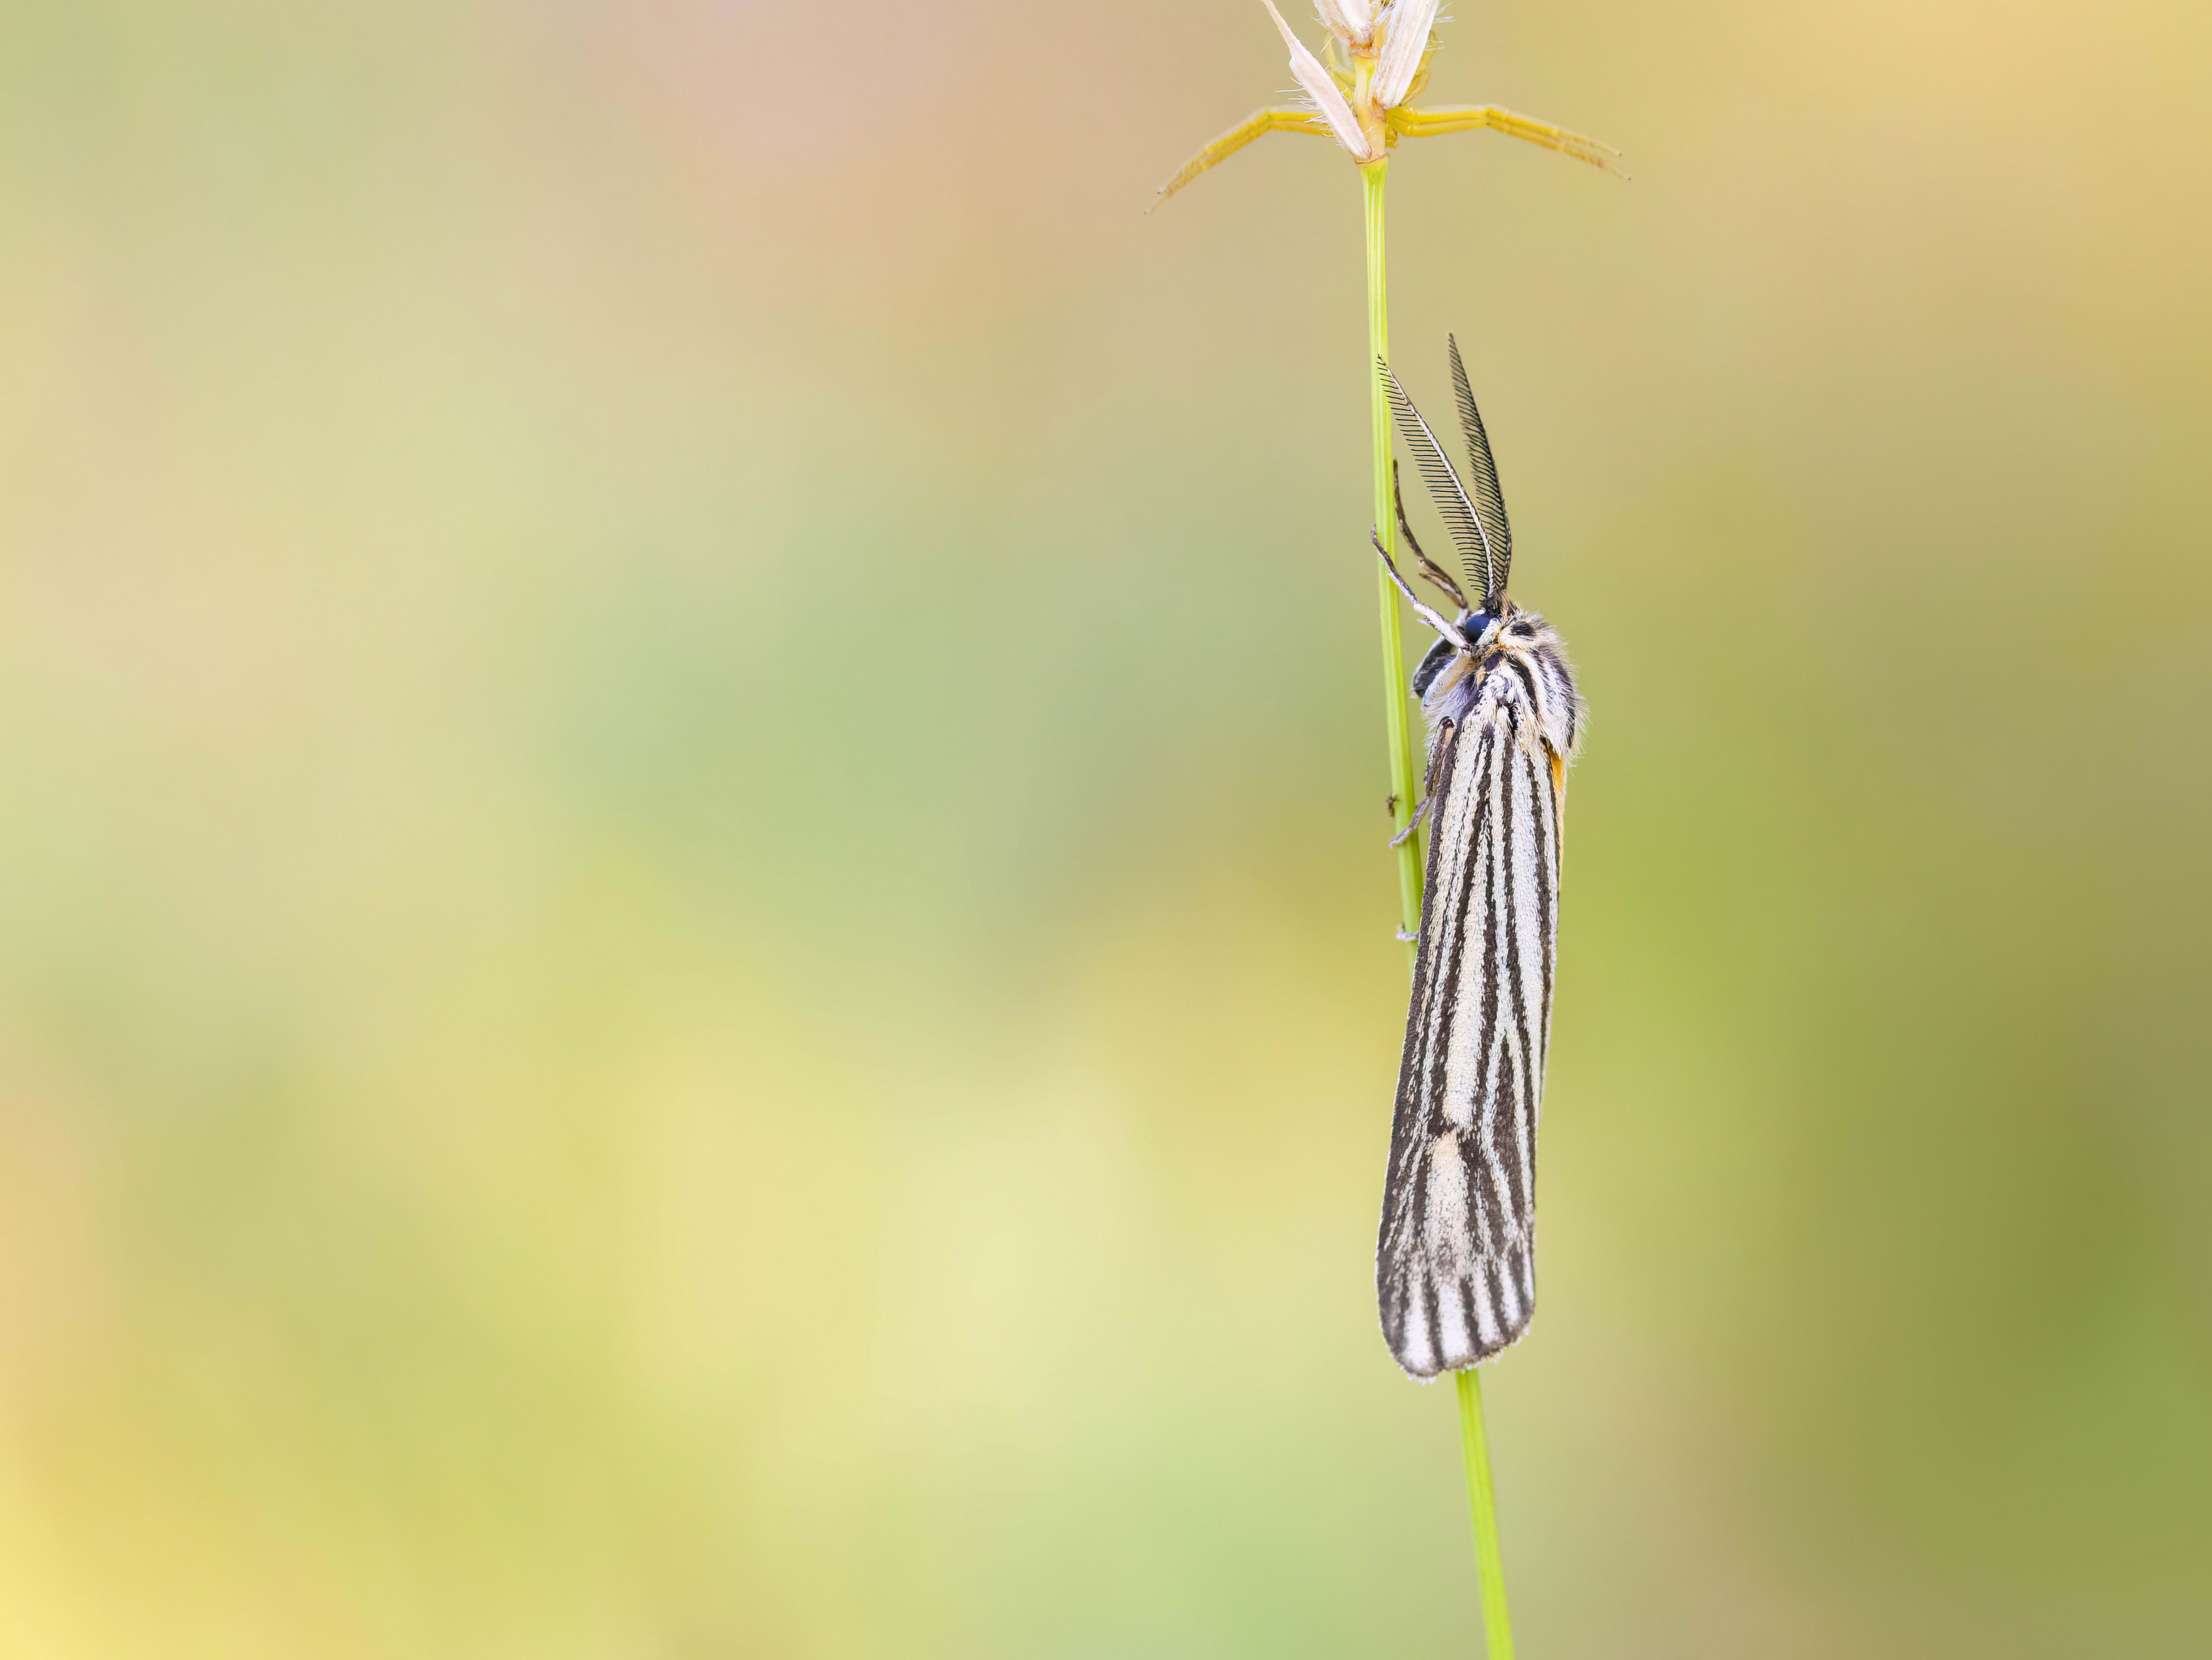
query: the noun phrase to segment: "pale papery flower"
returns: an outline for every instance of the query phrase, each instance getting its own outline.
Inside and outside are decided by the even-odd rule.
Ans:
[[[1317,0],[1317,9],[1323,26],[1333,34],[1354,46],[1365,46],[1372,40],[1373,15],[1365,0]]]
[[[1433,48],[1432,32],[1439,9],[1439,0],[1395,0],[1389,13],[1386,37],[1371,91],[1377,108],[1385,112],[1401,104],[1408,94],[1415,76]]]
[[[1271,0],[1261,0],[1281,33],[1291,54],[1290,64],[1293,76],[1312,100],[1316,111],[1341,146],[1357,159],[1372,161],[1382,154],[1380,143],[1371,143],[1352,107],[1320,60],[1297,39]]]
[[[1441,0],[1316,0],[1319,19],[1329,38],[1325,46],[1334,63],[1325,62],[1299,40],[1272,0],[1261,0],[1289,49],[1291,70],[1307,100],[1302,106],[1262,108],[1206,146],[1159,189],[1161,199],[1270,131],[1329,135],[1360,167],[1378,166],[1401,137],[1428,137],[1489,127],[1620,173],[1619,152],[1595,139],[1492,106],[1455,106],[1419,110],[1408,103],[1425,86]]]

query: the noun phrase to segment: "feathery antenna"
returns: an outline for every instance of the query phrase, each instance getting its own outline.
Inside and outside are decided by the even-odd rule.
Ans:
[[[1470,458],[1474,508],[1484,530],[1486,544],[1492,551],[1494,586],[1486,585],[1484,594],[1485,609],[1494,611],[1507,586],[1512,552],[1511,533],[1486,434],[1454,337],[1448,335],[1448,356],[1457,407]]]
[[[1473,501],[1426,423],[1385,362],[1378,357],[1376,368],[1384,378],[1399,429],[1457,547],[1468,575],[1470,590],[1487,597],[1503,590],[1502,571],[1494,582],[1492,575],[1499,570],[1496,550]]]

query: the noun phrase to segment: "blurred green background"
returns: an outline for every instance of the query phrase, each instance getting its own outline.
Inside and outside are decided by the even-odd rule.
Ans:
[[[0,1648],[18,1657],[1035,1657],[1475,1654],[1479,1639],[1450,1393],[1401,1379],[1376,1333],[1370,1260],[1405,984],[1382,806],[1357,176],[1324,142],[1273,137],[1145,219],[1152,188],[1192,148],[1290,82],[1257,5],[516,1],[21,0],[0,27]],[[1575,647],[1595,717],[1575,795],[1545,1164],[1545,1305],[1534,1337],[1486,1375],[1515,1618],[1528,1657],[2192,1656],[2212,1652],[2211,573],[2203,526],[2212,424],[2212,13],[2179,3],[1462,5],[1431,98],[1499,100],[1620,143],[1632,185],[1487,134],[1404,147],[1391,180],[1395,344],[1415,395],[1439,399],[1445,330],[1467,350],[1519,532],[1516,587]]]

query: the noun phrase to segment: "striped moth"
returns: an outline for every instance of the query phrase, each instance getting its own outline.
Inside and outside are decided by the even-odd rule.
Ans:
[[[1375,540],[1393,581],[1437,637],[1411,683],[1428,725],[1427,768],[1420,813],[1431,822],[1425,885],[1377,1250],[1377,1291],[1383,1335],[1401,1368],[1419,1379],[1487,1360],[1525,1334],[1533,1311],[1534,1187],[1539,1112],[1550,1030],[1565,770],[1578,745],[1584,714],[1562,640],[1543,618],[1507,598],[1511,536],[1486,433],[1455,340],[1448,357],[1470,461],[1471,493],[1387,365],[1378,361],[1401,435],[1438,507],[1466,570],[1467,588],[1424,555],[1398,507],[1399,525],[1421,574],[1455,603],[1455,618],[1423,605]]]

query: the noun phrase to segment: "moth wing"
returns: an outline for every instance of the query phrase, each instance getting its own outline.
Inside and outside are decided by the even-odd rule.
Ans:
[[[1377,1294],[1384,1336],[1402,1369],[1420,1378],[1476,1364],[1498,1353],[1525,1333],[1534,1309],[1534,1200],[1537,1125],[1548,1037],[1555,947],[1561,802],[1549,751],[1537,737],[1533,704],[1521,679],[1510,671],[1491,676],[1465,722],[1439,727],[1426,885],[1413,988],[1398,1087],[1377,1256]]]

